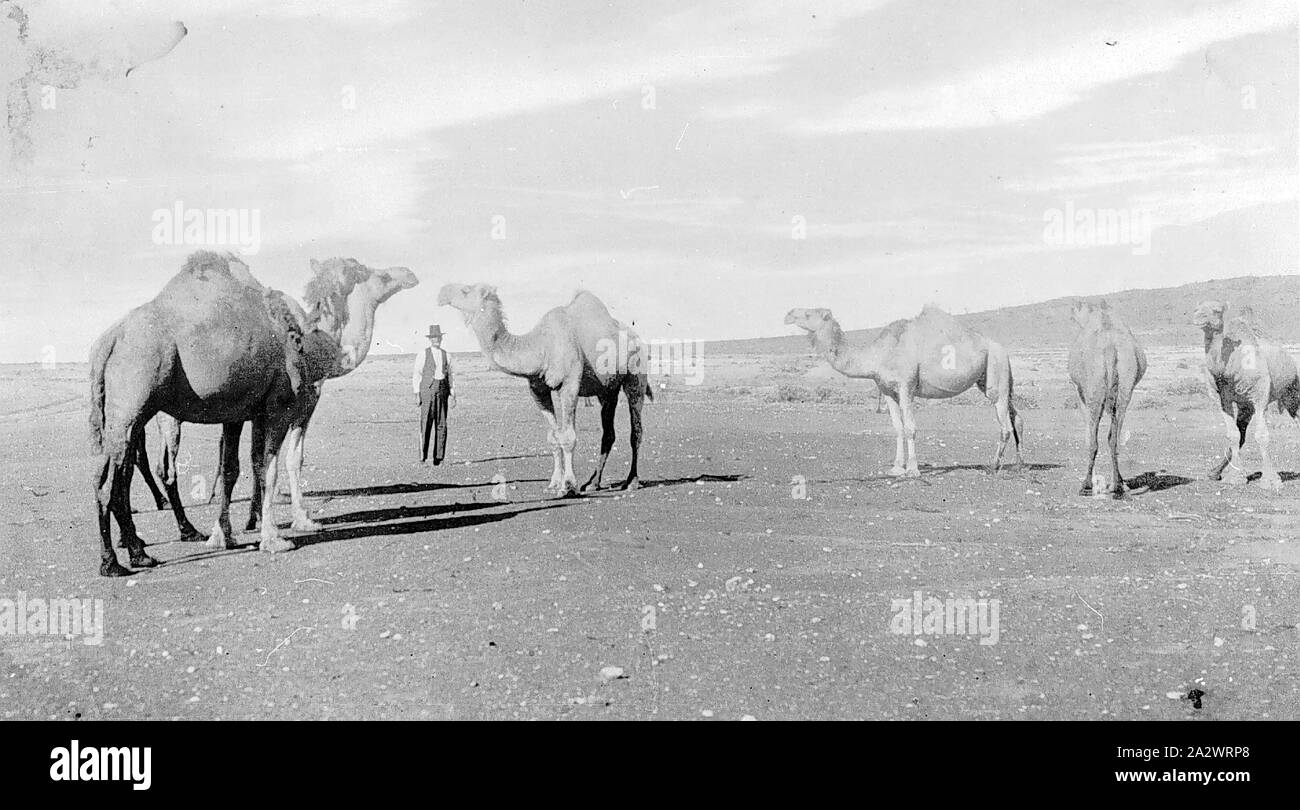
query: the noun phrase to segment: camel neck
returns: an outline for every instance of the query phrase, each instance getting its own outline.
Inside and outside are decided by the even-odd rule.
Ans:
[[[1222,330],[1213,328],[1208,326],[1203,327],[1204,339],[1204,349],[1208,355],[1214,348],[1215,344],[1221,342],[1222,334]]]
[[[494,365],[507,373],[525,376],[534,372],[533,364],[521,344],[521,339],[508,331],[499,303],[487,301],[479,311],[470,316],[469,323],[479,342],[482,353]]]

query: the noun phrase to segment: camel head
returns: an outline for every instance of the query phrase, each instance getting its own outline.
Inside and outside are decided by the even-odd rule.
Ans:
[[[814,308],[810,309],[796,308],[789,311],[785,317],[784,324],[789,325],[794,325],[809,332],[815,332],[833,320],[831,310],[824,308]]]
[[[1109,305],[1107,301],[1103,300],[1092,303],[1082,300],[1075,300],[1071,306],[1071,318],[1081,327],[1086,327],[1094,317],[1098,317],[1104,312],[1109,310]]]
[[[499,303],[495,287],[483,283],[475,284],[461,284],[454,283],[444,285],[440,290],[438,297],[439,306],[451,306],[459,310],[466,316],[467,320],[472,316],[483,311],[488,302]]]
[[[1227,309],[1226,303],[1211,300],[1203,302],[1196,307],[1191,324],[1213,332],[1222,331],[1224,326],[1224,315]]]
[[[313,318],[331,318],[343,325],[357,306],[373,308],[383,303],[400,291],[413,288],[419,284],[418,278],[406,267],[372,269],[351,258],[330,258],[323,261],[311,260],[312,278],[308,283],[304,296]]]
[[[351,258],[330,258],[323,261],[311,260],[313,276],[306,286],[304,301],[309,312],[307,327],[328,333],[339,342],[341,354],[338,373],[346,373],[359,365],[368,353],[373,335],[375,310],[398,292],[415,287],[419,282],[413,272],[404,267],[372,269]]]

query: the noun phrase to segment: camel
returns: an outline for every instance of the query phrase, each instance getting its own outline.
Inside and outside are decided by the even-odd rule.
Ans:
[[[1072,318],[1082,329],[1070,349],[1068,361],[1069,375],[1083,404],[1088,440],[1088,466],[1080,491],[1080,495],[1091,495],[1103,482],[1094,480],[1094,468],[1098,447],[1097,435],[1104,410],[1110,415],[1109,445],[1113,475],[1103,492],[1121,498],[1126,486],[1119,470],[1118,449],[1125,416],[1135,387],[1145,374],[1147,361],[1143,348],[1129,329],[1109,308],[1107,302],[1101,300],[1095,305],[1080,301],[1072,305]]]
[[[419,283],[408,268],[370,269],[349,258],[312,262],[314,274],[305,295],[309,307],[302,355],[294,356],[292,335],[272,315],[265,289],[250,283],[247,268],[236,257],[199,250],[153,300],[134,309],[100,336],[91,350],[91,440],[96,462],[95,487],[102,545],[100,575],[125,576],[133,572],[119,564],[111,544],[111,517],[116,519],[133,568],[156,566],[136,531],[130,509],[129,494],[133,466],[148,420],[162,411],[176,422],[222,424],[223,469],[219,516],[208,542],[211,547],[233,548],[228,504],[238,473],[237,452],[244,421],[251,421],[255,488],[275,492],[277,457],[291,429],[303,425],[317,402],[319,380],[353,369],[370,348],[375,309],[392,295]],[[272,497],[261,502],[261,549],[270,552],[288,551],[295,546],[280,536],[271,512]],[[174,477],[164,482],[183,540],[202,539],[186,518]],[[289,485],[301,502],[297,471],[291,446],[285,448]],[[168,451],[174,457],[179,440],[179,424],[168,436]]]
[[[1225,456],[1209,473],[1210,480],[1221,480],[1225,469],[1231,467],[1229,482],[1244,483],[1246,479],[1240,456],[1252,417],[1258,412],[1255,434],[1262,458],[1263,469],[1259,483],[1262,488],[1276,490],[1281,488],[1281,481],[1269,454],[1269,431],[1264,411],[1270,403],[1276,403],[1279,410],[1295,418],[1300,411],[1300,382],[1295,361],[1273,343],[1263,338],[1251,323],[1250,311],[1244,308],[1238,316],[1225,323],[1226,302],[1204,301],[1196,309],[1191,323],[1202,328],[1204,336],[1205,366],[1211,393],[1218,398],[1228,436],[1228,447]]]
[[[785,323],[805,330],[817,352],[845,377],[872,379],[885,397],[896,434],[896,453],[890,476],[920,477],[916,456],[914,403],[916,398],[938,399],[954,397],[975,385],[993,404],[1001,430],[1000,441],[989,472],[998,472],[1009,440],[1015,439],[1016,468],[1024,465],[1019,452],[1023,425],[1012,401],[1013,382],[1009,356],[1002,346],[966,328],[947,312],[928,304],[915,319],[895,321],[884,328],[867,347],[855,347],[845,344],[842,329],[828,308],[793,309],[785,316]]]
[[[553,473],[546,490],[571,498],[591,488],[599,490],[608,455],[615,441],[615,420],[619,391],[625,394],[630,412],[631,466],[627,477],[616,489],[625,490],[638,481],[638,460],[642,431],[641,411],[645,399],[653,400],[638,336],[614,319],[597,296],[582,290],[566,306],[549,310],[534,329],[520,336],[509,333],[496,288],[485,284],[448,284],[441,288],[437,302],[457,308],[478,339],[483,355],[501,372],[528,380],[530,390],[548,425],[547,438],[553,453]],[[579,396],[596,396],[601,406],[602,436],[599,462],[590,479],[578,490],[571,457],[576,443],[576,405]]]

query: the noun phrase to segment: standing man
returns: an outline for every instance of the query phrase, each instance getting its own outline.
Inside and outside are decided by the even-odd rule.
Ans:
[[[414,390],[418,398],[421,431],[420,458],[422,464],[427,462],[431,429],[435,433],[434,456],[433,460],[434,466],[440,464],[444,458],[448,429],[448,404],[453,395],[451,370],[448,355],[441,347],[442,332],[439,325],[430,325],[427,336],[430,345],[416,355],[412,381]]]

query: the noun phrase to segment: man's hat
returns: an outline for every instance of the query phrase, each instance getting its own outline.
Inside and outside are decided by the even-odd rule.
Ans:
[[[443,334],[440,325],[434,324],[429,326],[429,330],[426,336],[428,338],[432,338],[436,337],[441,338]]]

